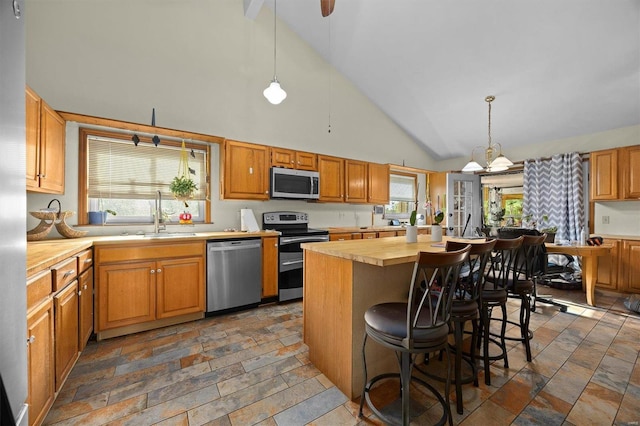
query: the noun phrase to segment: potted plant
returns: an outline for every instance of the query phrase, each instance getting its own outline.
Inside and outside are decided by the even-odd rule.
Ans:
[[[193,192],[197,190],[197,187],[194,181],[190,178],[184,175],[174,177],[171,183],[169,188],[172,193],[177,200],[183,201],[186,207],[188,207],[186,200],[192,198]]]
[[[431,241],[442,241],[442,230],[441,223],[444,218],[444,213],[440,210],[436,210],[434,215],[433,222],[431,226]]]
[[[413,210],[411,213],[409,220],[409,224],[406,228],[406,241],[411,243],[416,242],[417,242],[417,228],[416,224],[417,216],[417,210]]]

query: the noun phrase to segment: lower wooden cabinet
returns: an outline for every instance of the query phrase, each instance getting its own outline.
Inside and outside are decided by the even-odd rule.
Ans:
[[[627,292],[636,293],[640,293],[640,241],[636,240],[624,240],[623,243],[621,261],[621,272],[624,279],[624,287],[620,290]]]
[[[329,235],[329,240],[332,241],[336,241],[349,240],[353,239],[353,234],[351,233],[332,233],[330,234]]]
[[[79,317],[78,340],[79,350],[82,351],[90,338],[93,331],[93,291],[94,287],[93,282],[94,276],[93,271],[93,267],[91,267],[79,275],[78,281],[79,291],[78,289],[79,303]]]
[[[100,339],[103,332],[186,315],[204,313],[205,309],[205,241],[193,243],[138,245],[112,245],[94,248],[97,267],[95,289],[95,331]],[[141,330],[127,329],[120,334],[125,334]]]
[[[54,296],[54,316],[55,320],[54,329],[55,353],[55,386],[56,392],[60,390],[62,384],[75,363],[79,355],[78,336],[79,332],[78,323],[79,314],[78,301],[78,281],[74,280],[71,284],[68,285]]]
[[[54,368],[54,325],[53,302],[49,296],[41,304],[29,311],[27,315],[27,352],[28,386],[29,425],[41,424],[54,400],[55,373]]]
[[[597,258],[598,266],[598,273],[596,283],[596,287],[612,291],[618,291],[618,276],[620,252],[623,240],[606,238],[603,243],[612,246],[612,247],[610,256],[602,256]]]
[[[279,237],[266,237],[262,239],[262,297],[264,298],[278,296],[278,270],[279,266],[278,249]]]

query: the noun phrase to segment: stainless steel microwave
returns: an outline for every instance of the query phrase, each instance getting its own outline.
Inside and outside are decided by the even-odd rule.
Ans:
[[[271,198],[288,199],[319,199],[319,173],[315,171],[299,170],[275,167],[271,167],[270,194]]]

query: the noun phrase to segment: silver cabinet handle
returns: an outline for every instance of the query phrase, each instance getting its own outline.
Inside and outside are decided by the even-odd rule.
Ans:
[[[294,261],[282,262],[282,265],[285,266],[296,264],[303,263],[303,260],[296,260]]]
[[[27,340],[27,345],[32,344],[34,343],[36,338],[35,335],[30,336]]]
[[[155,270],[153,269],[151,269],[150,272],[151,274],[155,274]]]
[[[65,278],[74,274],[75,274],[75,270],[73,269],[72,269],[68,271],[63,274],[63,278]]]
[[[158,273],[161,273],[162,271],[163,270],[159,268],[155,271]]]
[[[87,289],[87,285],[85,284],[84,283],[83,289],[86,290]]]
[[[90,263],[92,262],[92,258],[89,258],[84,261],[85,264]]]

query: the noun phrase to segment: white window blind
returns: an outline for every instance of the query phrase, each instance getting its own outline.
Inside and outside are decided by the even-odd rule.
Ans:
[[[394,201],[411,201],[415,202],[415,176],[410,176],[398,175],[390,174],[390,199]]]
[[[88,198],[150,199],[154,199],[157,191],[161,191],[164,196],[170,197],[169,185],[173,178],[178,175],[181,149],[175,146],[149,144],[141,142],[136,146],[130,141],[124,141],[94,136],[88,136]],[[194,194],[194,200],[204,200],[206,196],[206,150],[189,147],[188,164],[191,169],[195,170],[195,175],[189,175],[196,183],[198,190]]]

